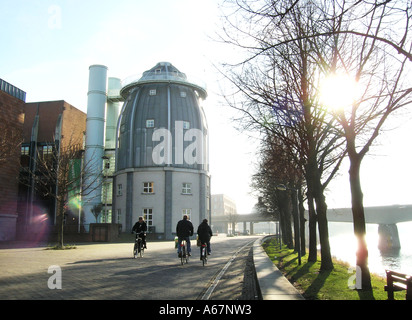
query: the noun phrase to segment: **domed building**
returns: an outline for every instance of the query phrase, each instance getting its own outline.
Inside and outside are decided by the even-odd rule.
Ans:
[[[208,158],[208,127],[201,102],[208,96],[204,86],[188,79],[186,75],[168,62],[161,62],[146,72],[137,80],[123,85],[120,94],[125,101],[118,118],[117,131],[117,142],[115,152],[115,168],[113,178],[112,216],[120,223],[124,232],[129,232],[139,216],[143,216],[148,225],[149,231],[158,239],[173,239],[177,222],[186,214],[196,228],[204,218],[210,218],[210,180]]]

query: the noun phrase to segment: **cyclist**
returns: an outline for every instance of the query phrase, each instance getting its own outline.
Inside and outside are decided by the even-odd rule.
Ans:
[[[177,223],[176,230],[177,235],[178,239],[178,255],[180,258],[181,254],[181,242],[186,239],[187,247],[187,251],[189,256],[191,256],[191,249],[190,236],[192,236],[194,231],[193,224],[188,220],[188,216],[184,215],[182,220],[181,220]]]
[[[206,219],[205,218],[199,226],[198,225],[197,233],[199,237],[200,242],[202,243],[206,243],[207,247],[207,254],[209,255],[211,254],[211,250],[210,241],[211,237],[213,236],[212,231],[209,225],[208,224],[208,220]],[[202,252],[202,247],[200,247],[200,257]]]
[[[142,216],[140,216],[135,224],[132,229],[132,232],[136,232],[136,239],[140,233],[141,235],[141,236],[144,248],[147,249],[146,242],[146,237],[147,225]]]

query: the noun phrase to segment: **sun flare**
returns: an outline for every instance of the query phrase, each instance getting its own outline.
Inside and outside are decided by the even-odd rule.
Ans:
[[[336,110],[340,110],[346,108],[351,107],[356,100],[358,96],[359,88],[358,84],[355,79],[346,74],[334,74],[326,77],[322,83],[320,87],[320,102],[327,107]]]

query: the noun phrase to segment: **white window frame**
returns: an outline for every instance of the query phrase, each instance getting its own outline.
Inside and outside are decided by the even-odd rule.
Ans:
[[[156,96],[157,92],[157,90],[155,89],[150,89],[149,91],[149,95],[152,96]]]
[[[191,217],[192,209],[188,208],[184,208],[183,210],[182,208],[182,218],[185,214],[186,215],[188,216],[188,220],[191,220]]]
[[[153,226],[153,208],[143,208],[142,213],[143,218],[147,225],[149,228],[149,226]]]
[[[187,195],[191,195],[192,193],[192,183],[185,182],[183,183],[182,184],[182,194]]]
[[[190,129],[190,122],[188,121],[183,121],[183,129],[186,130]]]
[[[121,219],[121,209],[117,209],[117,223],[120,223]]]
[[[143,182],[143,193],[146,194],[153,194],[154,192],[154,182]]]

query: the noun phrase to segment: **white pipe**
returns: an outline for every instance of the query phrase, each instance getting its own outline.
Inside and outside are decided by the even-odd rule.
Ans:
[[[115,149],[116,137],[116,130],[118,118],[119,116],[120,102],[115,100],[120,96],[121,83],[121,79],[109,77],[108,80],[108,96],[106,116],[106,134],[105,149]],[[111,97],[116,98],[116,99],[111,99]]]
[[[96,222],[91,210],[95,204],[101,203],[102,167],[104,153],[105,125],[105,110],[107,90],[107,67],[102,65],[93,65],[89,67],[89,77],[88,98],[87,109],[86,132],[85,159],[84,157],[85,174],[83,191],[85,195],[83,198],[83,205],[85,216],[86,229],[89,223]]]

